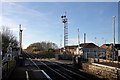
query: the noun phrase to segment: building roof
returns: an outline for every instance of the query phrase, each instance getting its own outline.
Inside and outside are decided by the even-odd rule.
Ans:
[[[79,45],[81,46],[79,47],[88,48],[98,48],[100,47],[96,45],[93,43],[83,43]]]
[[[66,46],[66,48],[70,48],[73,49],[78,47],[78,45],[72,45],[70,46]]]
[[[98,46],[93,43],[82,43],[81,42],[80,47],[87,48],[100,48]],[[78,45],[73,45],[69,46],[66,46],[66,48],[73,49],[78,47]]]
[[[111,44],[103,44],[103,45],[99,47],[104,48],[105,48],[105,49],[111,46]]]
[[[111,49],[113,44],[104,44],[100,47],[103,48],[108,48],[109,46]],[[120,50],[120,44],[115,44],[115,48],[119,48]]]

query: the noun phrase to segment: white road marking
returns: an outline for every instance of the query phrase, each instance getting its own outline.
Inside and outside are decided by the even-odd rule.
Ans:
[[[27,72],[26,70],[26,79],[29,80],[28,70]]]

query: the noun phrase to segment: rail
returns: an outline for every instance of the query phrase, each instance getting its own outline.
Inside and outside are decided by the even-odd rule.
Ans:
[[[29,57],[29,60],[34,64],[37,69],[40,69],[35,62],[31,59],[29,55],[28,56],[26,52],[25,54]]]
[[[82,78],[86,80],[89,80],[87,78],[81,75],[74,72],[63,67],[55,63],[50,62],[51,61],[47,61],[49,62],[52,64],[53,64],[69,72]]]

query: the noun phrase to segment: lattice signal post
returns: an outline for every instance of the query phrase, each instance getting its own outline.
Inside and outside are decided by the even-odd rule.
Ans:
[[[66,12],[64,16],[61,16],[62,20],[62,22],[64,25],[64,51],[66,51],[65,47],[67,46],[68,42],[68,20],[66,14]]]

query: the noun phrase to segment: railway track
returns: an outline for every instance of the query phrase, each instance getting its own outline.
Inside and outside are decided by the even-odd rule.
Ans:
[[[61,63],[47,61],[35,60],[31,59],[29,55],[25,54],[30,58],[27,59],[31,62],[29,63],[34,65],[31,65],[37,68],[36,69],[40,70],[44,70],[46,74],[48,74],[52,80],[102,80],[94,76],[90,75],[89,75],[86,73],[79,71],[79,70],[72,67],[70,67],[64,64],[59,64]],[[32,57],[33,59],[33,56]]]
[[[91,74],[86,73],[83,71],[78,69],[71,66],[66,66],[66,64],[59,63],[57,62],[52,62],[59,65],[65,68],[74,72],[78,74],[82,74],[81,75],[86,77],[87,79],[92,80],[101,80],[101,79]]]
[[[40,61],[37,61],[37,60],[33,60],[30,58],[31,56],[27,54],[25,55],[27,56],[27,60],[28,62],[27,63],[28,63],[28,65],[30,65],[30,66],[27,66],[28,69],[31,70],[31,67],[33,65],[35,68],[39,70],[44,70],[47,74],[49,74],[50,77],[52,80],[70,80],[68,79],[64,76],[60,74],[59,72],[56,71],[50,67],[48,66],[44,63]],[[32,58],[33,58],[33,55]],[[31,65],[31,64],[33,64]]]
[[[54,72],[58,73],[62,76],[60,77],[63,77],[67,80],[81,80],[79,79],[84,80],[89,80],[87,78],[83,76],[72,71],[57,64],[51,62],[45,61],[39,61],[43,64],[48,66],[46,67],[48,67],[54,70]],[[47,73],[47,72],[46,71],[46,73]]]

